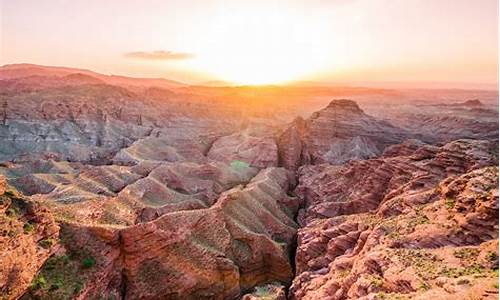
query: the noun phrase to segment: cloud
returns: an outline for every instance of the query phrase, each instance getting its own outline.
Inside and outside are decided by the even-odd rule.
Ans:
[[[141,51],[131,52],[125,53],[125,57],[130,58],[138,59],[153,60],[183,60],[190,59],[194,57],[194,55],[190,53],[177,52],[158,50],[160,51],[155,51],[149,52]]]

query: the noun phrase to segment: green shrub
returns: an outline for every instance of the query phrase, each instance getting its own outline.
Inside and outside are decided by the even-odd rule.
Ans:
[[[73,291],[76,295],[78,293],[82,290],[83,286],[83,283],[81,281],[77,281],[74,285]]]
[[[11,218],[17,218],[19,214],[19,213],[18,209],[14,207],[10,207],[10,208],[6,210],[6,215]]]
[[[54,240],[50,238],[46,238],[48,239],[44,239],[39,242],[39,244],[42,248],[46,249],[50,248],[54,244]]]
[[[23,230],[25,234],[28,234],[34,231],[35,229],[35,224],[33,224],[29,222],[28,222],[23,225]]]
[[[455,199],[449,198],[448,197],[445,201],[445,205],[447,209],[453,209],[455,206]]]
[[[83,268],[87,268],[86,269],[90,268],[94,266],[96,262],[95,258],[91,256],[87,257],[82,260],[82,264]]]
[[[488,253],[486,255],[486,259],[490,262],[494,262],[498,259],[498,255],[494,252],[492,251],[488,251]]]
[[[465,259],[476,259],[479,254],[479,250],[474,248],[463,248],[458,250],[457,250],[453,253],[456,258]]]
[[[47,287],[47,282],[43,275],[39,274],[33,280],[31,285],[32,289],[36,290],[41,288],[42,289],[48,288]]]

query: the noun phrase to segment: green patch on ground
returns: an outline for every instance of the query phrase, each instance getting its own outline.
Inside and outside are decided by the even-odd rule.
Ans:
[[[47,259],[37,275],[32,281],[30,288],[27,295],[29,299],[52,299],[56,300],[69,299],[73,299],[83,288],[85,283],[88,279],[96,270],[99,259],[95,257],[85,248],[72,248],[69,242],[64,240],[64,233],[60,239],[61,244],[65,246],[66,250],[66,254],[56,254]],[[53,243],[54,241],[47,239],[39,242],[40,245],[44,244],[48,245]]]
[[[83,287],[83,282],[82,269],[75,258],[67,255],[60,255],[58,256],[53,256],[48,259],[41,270],[33,280],[31,285],[30,292],[35,298],[46,299],[71,299],[74,295],[78,294]]]
[[[405,235],[410,234],[415,231],[416,227],[420,225],[426,224],[430,224],[431,222],[427,216],[423,212],[421,207],[415,210],[416,215],[410,218],[406,218],[405,216],[397,216],[389,218],[381,222],[380,225],[384,230],[387,234],[387,237],[391,239],[396,240]]]
[[[343,279],[347,277],[351,273],[352,269],[350,268],[346,268],[344,269],[338,270],[336,273],[339,277]]]
[[[474,260],[478,257],[479,253],[479,250],[475,248],[460,248],[462,249],[455,250],[453,254],[456,258],[459,258],[463,260],[468,261]]]
[[[413,267],[417,275],[425,282],[435,279],[438,277],[442,276],[450,278],[459,278],[465,276],[472,276],[477,278],[482,277],[497,277],[498,273],[493,269],[486,268],[476,262],[476,258],[479,253],[472,248],[463,248],[454,252],[454,255],[462,259],[466,264],[465,266],[455,267],[451,267],[444,264],[442,259],[424,250],[412,249],[400,249],[396,250],[395,254],[405,267]]]
[[[399,249],[394,252],[398,258],[405,267],[413,267],[419,277],[425,281],[430,280],[437,278],[440,274],[440,265],[443,260],[433,254],[429,253],[424,250],[410,249]]]
[[[445,205],[447,209],[453,209],[455,206],[455,200],[451,198],[447,198],[445,201]]]
[[[46,249],[48,249],[53,246],[55,242],[54,239],[50,238],[45,239],[41,240],[37,243],[43,248]]]
[[[464,276],[468,276],[473,275],[476,277],[486,277],[488,272],[489,273],[487,269],[482,266],[478,264],[473,264],[473,265],[465,267],[450,267],[444,266],[440,271],[440,275],[451,278],[458,278]]]
[[[492,251],[488,251],[485,258],[486,258],[487,261],[492,262],[496,262],[498,259],[498,254]],[[498,270],[498,266],[496,266],[497,268]]]
[[[376,288],[378,288],[382,287],[383,283],[383,278],[381,276],[377,275],[369,275],[367,278],[367,279],[370,283],[370,285]]]
[[[233,160],[230,164],[231,168],[236,171],[238,172],[243,171],[249,168],[250,166],[249,164],[243,161],[237,160]]]
[[[28,234],[32,232],[36,229],[36,224],[30,223],[32,222],[28,222],[23,225],[23,230],[25,234]]]

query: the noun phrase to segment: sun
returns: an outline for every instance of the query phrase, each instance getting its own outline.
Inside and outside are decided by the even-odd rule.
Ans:
[[[247,85],[278,84],[298,80],[314,73],[320,68],[325,67],[329,58],[332,54],[327,51],[325,36],[320,24],[313,19],[309,19],[302,14],[292,11],[268,9],[264,10],[256,8],[246,7],[240,9],[233,9],[229,12],[216,17],[205,30],[203,37],[198,40],[195,46],[196,50],[196,58],[192,62],[192,68],[211,74],[216,79]]]

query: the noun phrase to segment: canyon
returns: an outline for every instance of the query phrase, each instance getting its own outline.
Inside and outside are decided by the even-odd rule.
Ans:
[[[417,91],[340,87],[215,87],[191,86],[169,80],[132,78],[100,74],[87,70],[20,64],[0,67],[0,292],[2,299],[248,299],[498,299],[498,91]]]

